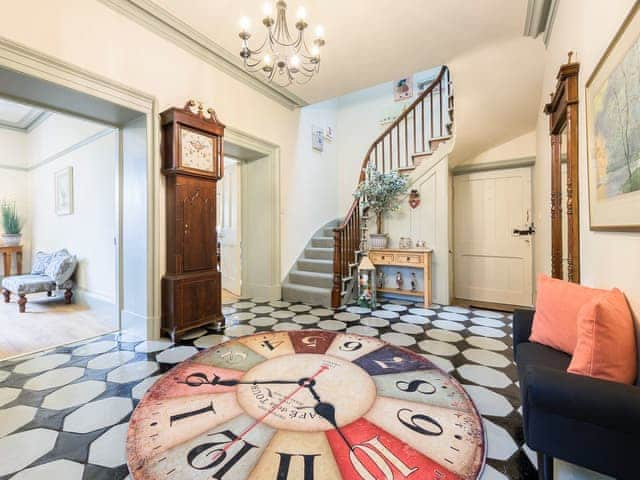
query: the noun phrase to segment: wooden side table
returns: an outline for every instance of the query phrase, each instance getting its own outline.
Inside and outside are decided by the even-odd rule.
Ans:
[[[376,266],[393,266],[413,268],[423,270],[424,278],[424,291],[413,291],[409,289],[385,288],[378,288],[377,292],[423,297],[425,306],[432,304],[432,287],[431,283],[432,279],[431,266],[432,249],[370,249],[368,255],[372,263]]]
[[[4,273],[4,277],[11,276],[11,265],[12,255],[16,256],[17,273],[18,275],[22,274],[22,246],[0,246],[0,252],[3,258]]]

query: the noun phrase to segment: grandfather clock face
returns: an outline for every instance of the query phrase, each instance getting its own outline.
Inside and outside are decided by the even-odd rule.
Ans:
[[[215,137],[208,136],[183,127],[180,129],[181,163],[182,167],[203,171],[209,173],[214,173],[216,145],[216,141]]]

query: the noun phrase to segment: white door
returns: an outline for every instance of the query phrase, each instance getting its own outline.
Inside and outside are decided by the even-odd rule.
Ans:
[[[218,237],[221,248],[222,287],[237,296],[241,296],[241,222],[240,215],[241,189],[240,162],[226,157],[224,165],[225,170],[223,179],[218,184]]]
[[[514,230],[527,231],[532,221],[531,201],[531,173],[529,168],[511,169],[467,174],[454,177],[454,285],[456,298],[496,303],[527,306],[532,304],[532,236],[522,233],[514,233]]]

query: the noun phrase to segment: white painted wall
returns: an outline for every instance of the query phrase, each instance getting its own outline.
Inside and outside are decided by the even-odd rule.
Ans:
[[[25,168],[27,160],[26,155],[26,146],[27,136],[26,132],[23,132],[0,128],[0,168],[7,167]]]
[[[128,19],[96,0],[25,0],[7,5],[0,19],[0,30],[3,36],[106,77],[155,96],[160,111],[173,106],[182,106],[187,99],[195,98],[213,106],[222,122],[238,130],[280,146],[281,227],[281,275],[285,275],[309,238],[300,232],[313,232],[323,220],[303,213],[309,208],[314,209],[318,205],[332,205],[335,194],[333,178],[317,175],[317,170],[297,168],[296,139],[300,110],[290,110],[268,98],[234,78],[218,70],[201,59]],[[159,248],[155,253],[160,259],[160,270],[157,274],[158,283],[165,270],[164,202],[159,202],[155,234],[159,241]],[[155,183],[160,199],[164,199],[164,184],[158,167],[151,181]],[[300,195],[301,185],[323,185],[312,195]]]
[[[353,192],[357,185],[360,169],[365,156],[372,143],[388,125],[381,126],[380,121],[390,115],[397,115],[416,98],[418,82],[426,78],[431,78],[436,75],[440,67],[414,74],[414,96],[406,101],[400,102],[395,102],[393,96],[393,82],[389,82],[342,96],[336,99],[337,113],[336,135],[337,153],[339,160],[339,203],[340,215],[344,215],[353,201]]]
[[[115,260],[114,253],[115,217],[115,170],[118,153],[118,132],[111,128],[58,114],[53,114],[42,124],[28,135],[29,181],[29,196],[31,235],[30,251],[53,251],[64,247],[77,256],[79,261],[76,276],[78,288],[88,294],[111,303],[115,301]],[[60,216],[55,213],[54,196],[54,173],[69,166],[73,167],[74,203],[73,215]]]
[[[482,152],[476,156],[468,160],[463,162],[463,164],[480,164],[506,161],[518,159],[535,157],[536,153],[536,130],[530,132],[512,139],[506,142],[491,148]]]
[[[544,103],[548,101],[550,92],[554,90],[556,82],[555,78],[560,65],[566,62],[568,50],[576,52],[575,60],[580,62],[579,87],[579,141],[581,252],[582,284],[604,288],[617,287],[624,291],[634,311],[636,318],[640,318],[640,240],[640,233],[590,232],[589,225],[587,175],[587,148],[585,110],[585,84],[633,4],[634,0],[621,0],[614,2],[604,2],[597,0],[564,0],[559,3],[553,31],[545,58],[545,71],[538,112],[537,133],[537,159],[535,169],[535,191],[534,196],[536,216],[535,268],[537,272],[550,272],[551,263],[550,192],[550,145],[548,133],[548,117],[542,113]]]

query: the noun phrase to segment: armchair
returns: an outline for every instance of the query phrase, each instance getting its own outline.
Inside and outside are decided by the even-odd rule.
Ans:
[[[534,311],[518,310],[514,313],[514,348],[521,390],[524,435],[527,445],[538,453],[539,475],[542,480],[553,480],[553,459],[558,458],[619,479],[639,478],[636,457],[640,441],[640,386],[628,385],[565,372],[571,360],[569,355],[546,346],[529,341]]]

